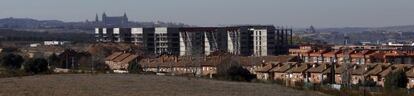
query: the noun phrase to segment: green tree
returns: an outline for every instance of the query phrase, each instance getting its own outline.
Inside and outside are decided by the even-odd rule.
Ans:
[[[134,74],[143,72],[142,66],[140,64],[136,63],[131,63],[133,64],[129,64],[128,67],[128,72],[130,73],[134,73]]]
[[[61,62],[62,64],[62,60],[57,56],[59,55],[53,54],[49,56],[48,59],[50,65],[49,66],[53,67],[57,67],[62,65]]]
[[[16,70],[20,69],[22,64],[24,61],[23,57],[19,55],[11,54],[6,54],[2,56],[1,59],[1,66],[9,70]]]
[[[393,72],[389,74],[385,77],[384,85],[385,89],[392,89],[390,90],[397,88],[406,88],[408,81],[408,79],[404,71],[400,70],[400,71]]]
[[[31,59],[25,62],[24,65],[24,70],[29,73],[37,74],[41,73],[45,73],[49,71],[48,67],[48,63],[46,59],[40,58],[36,58],[38,59]]]
[[[250,81],[254,79],[255,77],[254,75],[250,73],[250,71],[242,67],[241,64],[240,64],[230,56],[231,57],[226,57],[226,59],[220,63],[217,67],[217,74],[218,78],[223,79],[235,81]]]

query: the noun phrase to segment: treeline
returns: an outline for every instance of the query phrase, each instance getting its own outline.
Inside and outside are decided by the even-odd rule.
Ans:
[[[22,31],[18,31],[10,29],[0,29],[0,41],[41,41],[54,40],[65,41],[84,42],[88,42],[93,41],[93,34],[81,33],[61,33],[43,32],[38,32]]]

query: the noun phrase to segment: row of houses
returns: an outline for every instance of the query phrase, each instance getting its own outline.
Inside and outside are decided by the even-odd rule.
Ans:
[[[342,84],[346,82],[350,84],[360,84],[368,80],[374,81],[379,86],[384,86],[384,81],[386,76],[393,72],[400,71],[404,71],[409,79],[408,83],[407,88],[414,88],[414,70],[413,65],[407,64],[355,64],[348,66],[338,64],[320,63],[307,63],[287,62],[283,63],[275,62],[270,62],[261,66],[256,70],[257,78],[263,80],[286,80],[293,83],[300,81],[314,83],[314,84],[329,83]],[[342,80],[343,76],[348,76],[349,81]],[[344,75],[346,71],[349,72],[349,75]]]
[[[272,56],[256,57],[230,56],[201,56],[197,57],[189,56],[180,56],[162,55],[158,57],[150,58],[143,58],[135,54],[122,52],[116,52],[106,58],[105,61],[106,65],[108,65],[111,70],[127,70],[128,65],[135,63],[140,64],[144,72],[149,72],[162,73],[174,75],[180,75],[191,74],[201,76],[211,76],[217,73],[217,65],[221,64],[227,60],[227,61],[231,60],[236,62],[242,66],[247,69],[252,73],[256,72],[255,70],[265,62],[272,62],[270,61],[279,62],[287,62],[296,60],[294,56],[286,56],[288,55],[280,56]]]
[[[310,63],[333,63],[333,62],[341,64],[345,61],[350,61],[350,63],[360,64],[381,63],[403,64],[413,64],[414,62],[414,51],[406,50],[400,50],[392,49],[386,50],[374,49],[352,48],[347,49],[345,48],[316,48],[309,46],[301,46],[300,48],[290,49],[289,50],[289,54],[292,56],[297,56],[303,61],[301,62]]]

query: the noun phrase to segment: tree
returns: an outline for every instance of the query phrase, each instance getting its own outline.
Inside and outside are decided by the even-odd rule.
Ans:
[[[359,84],[360,86],[371,87],[376,87],[377,85],[377,84],[373,79],[369,78],[367,79],[363,80],[365,81],[360,81]]]
[[[137,63],[131,63],[133,64],[129,64],[128,67],[128,72],[131,73],[136,73],[134,74],[139,73],[143,72],[143,69],[141,65]]]
[[[23,57],[19,55],[11,54],[5,54],[7,55],[3,55],[1,58],[1,66],[5,67],[7,69],[12,70],[16,70],[20,69],[22,64],[24,61]]]
[[[228,80],[237,81],[250,81],[254,79],[255,77],[254,75],[250,73],[250,71],[242,67],[238,62],[234,60],[230,57],[227,57],[225,60],[220,63],[217,67],[217,74],[219,78]]]
[[[405,71],[399,70],[399,71],[393,72],[390,74],[389,74],[385,77],[384,86],[387,89],[404,88],[406,88],[408,81],[408,79],[405,73],[403,72]]]
[[[24,65],[24,70],[29,73],[37,74],[41,73],[45,73],[49,71],[48,67],[48,63],[46,59],[40,58],[36,58],[38,59],[31,59],[25,62]]]
[[[53,54],[49,56],[48,59],[50,65],[49,66],[53,67],[57,67],[62,65],[62,60],[57,56],[59,55]]]

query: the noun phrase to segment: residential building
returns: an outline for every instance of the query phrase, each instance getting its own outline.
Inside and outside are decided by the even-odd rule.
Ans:
[[[97,42],[102,42],[107,43],[111,42],[120,43],[129,43],[142,45],[150,52],[157,54],[167,54],[183,56],[194,55],[209,55],[213,52],[228,52],[236,55],[247,56],[265,56],[287,54],[291,41],[292,29],[288,29],[280,27],[276,27],[268,25],[248,25],[244,26],[216,27],[181,27],[177,28],[167,27],[145,28],[95,28],[95,37]]]
[[[289,49],[289,54],[292,56],[299,56],[299,58],[303,61],[301,62],[312,63],[336,63],[341,64],[345,62],[345,57],[348,56],[349,58],[350,63],[355,64],[359,64],[380,63],[403,64],[414,64],[414,51],[406,50],[402,50],[392,49],[388,50],[370,49],[341,49],[323,48],[317,49],[315,48],[303,47],[293,49]]]
[[[325,63],[320,64],[316,64],[316,63],[314,64],[310,64],[313,66],[306,71],[308,76],[307,77],[309,82],[317,84],[320,84],[324,82],[324,80],[325,80],[329,79],[327,74],[322,73],[325,71],[330,71],[329,67],[330,68],[331,66],[330,65]]]
[[[129,53],[120,52],[116,52],[114,53],[109,56],[105,58],[105,64],[107,64],[111,70],[128,70],[128,66],[132,64],[137,64],[140,59],[141,58],[137,55]]]

